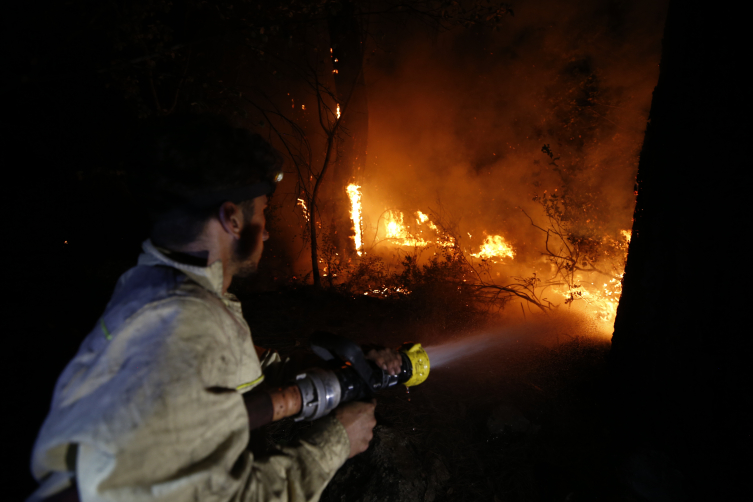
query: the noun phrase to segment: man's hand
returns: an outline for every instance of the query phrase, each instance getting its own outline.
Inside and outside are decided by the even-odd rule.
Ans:
[[[386,371],[391,375],[395,375],[401,373],[402,363],[402,358],[398,352],[394,350],[385,348],[381,348],[379,349],[370,349],[365,355],[366,358],[373,361],[382,369]]]
[[[342,405],[335,410],[335,416],[344,426],[349,438],[350,444],[350,453],[349,458],[365,451],[368,447],[370,442],[373,437],[373,429],[376,424],[376,420],[374,416],[374,412],[376,404],[376,400],[374,399],[370,402],[350,402]]]

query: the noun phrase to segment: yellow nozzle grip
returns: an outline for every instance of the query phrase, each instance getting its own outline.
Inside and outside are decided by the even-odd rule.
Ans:
[[[407,387],[414,386],[425,381],[428,377],[430,369],[430,363],[428,355],[419,342],[411,344],[406,344],[401,347],[399,351],[406,354],[412,365],[412,375],[410,379],[403,384]]]

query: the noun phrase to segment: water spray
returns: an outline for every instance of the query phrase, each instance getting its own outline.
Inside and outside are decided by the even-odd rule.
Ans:
[[[401,371],[395,375],[391,375],[366,358],[360,346],[351,340],[331,333],[317,332],[310,337],[311,350],[326,362],[326,368],[313,368],[297,375],[291,385],[281,388],[249,392],[244,397],[249,417],[250,430],[289,416],[297,420],[315,420],[327,415],[340,404],[351,401],[370,399],[378,392],[402,384],[408,387],[418,385],[428,378],[430,367],[429,356],[419,343],[404,343],[398,350],[402,360]]]

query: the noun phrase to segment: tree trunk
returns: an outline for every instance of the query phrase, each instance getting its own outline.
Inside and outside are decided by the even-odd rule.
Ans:
[[[338,146],[338,158],[332,169],[326,191],[327,200],[331,203],[331,217],[337,234],[332,236],[341,256],[352,257],[355,251],[351,221],[349,214],[350,202],[346,193],[347,185],[358,178],[365,166],[368,134],[368,104],[363,69],[364,50],[362,33],[357,10],[352,2],[345,2],[338,13],[329,17],[328,22],[332,50],[333,66],[337,71],[334,75],[337,96],[340,103],[348,103],[347,109],[343,116],[341,139]]]
[[[319,194],[324,178],[332,164],[332,157],[336,142],[337,133],[341,122],[337,120],[328,134],[327,148],[321,170],[314,185],[309,202],[310,214],[309,222],[310,224],[310,232],[313,286],[317,289],[321,289],[321,278],[318,266],[318,245],[317,238],[316,217],[318,213],[318,202]]]
[[[611,382],[614,400],[613,428],[624,459],[622,476],[649,500],[660,500],[646,493],[664,493],[662,501],[689,497],[700,500],[735,500],[743,476],[736,451],[750,453],[751,395],[749,384],[750,330],[738,285],[742,282],[730,260],[740,256],[744,235],[733,224],[746,210],[747,198],[741,194],[741,167],[750,164],[742,103],[749,101],[749,89],[745,83],[745,28],[732,26],[739,17],[721,5],[711,9],[701,1],[671,2],[665,30],[660,76],[655,90],[637,177],[638,194],[632,237],[610,355]]]
[[[315,213],[312,210],[309,222],[310,226],[310,243],[312,266],[312,272],[313,286],[317,289],[321,289],[321,281],[320,272],[318,266],[318,251],[317,234]],[[315,207],[313,203],[313,197],[309,205],[311,208]]]

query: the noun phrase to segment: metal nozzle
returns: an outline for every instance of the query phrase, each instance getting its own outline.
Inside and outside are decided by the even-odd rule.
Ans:
[[[428,355],[422,347],[420,343],[405,343],[398,351],[406,355],[412,366],[412,375],[404,384],[406,387],[415,386],[425,381],[428,377],[430,369],[430,363]]]

